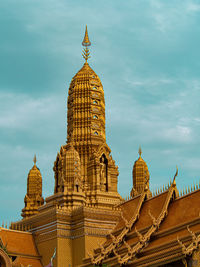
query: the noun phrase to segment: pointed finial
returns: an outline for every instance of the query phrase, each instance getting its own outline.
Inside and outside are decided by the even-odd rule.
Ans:
[[[89,39],[87,28],[87,24],[86,27],[85,34],[82,44],[85,48],[84,47],[82,55],[86,62],[87,62],[87,61],[90,57],[90,53],[88,47],[89,45],[90,47],[91,43]]]
[[[91,45],[91,43],[89,39],[87,27],[87,26],[86,24],[85,34],[82,44],[83,46],[87,46],[86,47]]]
[[[34,165],[36,165],[37,159],[36,158],[36,154],[35,154],[33,159]]]
[[[140,145],[138,152],[138,153],[141,158],[142,150]]]

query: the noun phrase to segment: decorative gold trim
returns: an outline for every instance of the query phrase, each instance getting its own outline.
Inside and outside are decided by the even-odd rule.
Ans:
[[[177,236],[177,240],[182,250],[182,253],[186,256],[191,256],[195,250],[199,248],[200,246],[200,233],[197,237],[194,232],[190,230],[189,226],[187,226],[187,229],[190,234],[192,238],[192,241],[187,247],[183,244],[184,243],[180,241],[178,237]]]
[[[106,247],[105,246],[103,250],[101,247],[101,251],[95,258],[95,254],[91,259],[90,257],[90,262],[93,264],[98,265],[112,252],[117,256],[118,262],[121,262],[121,258],[117,253],[116,249],[123,241],[124,243],[124,238],[127,234],[131,230],[133,225],[137,220],[139,217],[139,215],[142,205],[144,202],[147,196],[147,190],[143,190],[145,191],[141,194],[139,202],[134,214],[134,215],[130,220],[129,222],[124,218],[122,213],[121,212],[121,216],[125,223],[125,226],[117,237],[115,237],[111,232],[110,236],[112,240],[111,244]]]
[[[131,254],[130,251],[121,258],[119,262],[121,264],[128,264],[126,263],[137,255],[141,250],[142,249],[147,246],[151,237],[159,228],[161,223],[167,215],[167,212],[170,201],[173,199],[174,191],[175,193],[176,189],[175,179],[178,173],[177,171],[174,177],[173,182],[170,187],[168,193],[168,194],[161,212],[157,219],[155,219],[151,214],[149,211],[149,215],[152,217],[153,223],[149,230],[143,235],[141,235],[136,229],[136,233],[138,236],[139,240],[133,248],[131,248]]]

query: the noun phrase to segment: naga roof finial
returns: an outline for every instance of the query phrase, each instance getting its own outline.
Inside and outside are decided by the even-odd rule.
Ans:
[[[89,45],[90,47],[91,43],[89,39],[87,27],[87,26],[86,24],[85,34],[82,44],[85,48],[84,47],[82,55],[86,62],[87,62],[87,61],[90,57],[90,53],[88,47]]]
[[[176,185],[176,181],[175,180],[178,174],[178,167],[176,165],[176,172],[174,176],[172,184],[175,185]]]

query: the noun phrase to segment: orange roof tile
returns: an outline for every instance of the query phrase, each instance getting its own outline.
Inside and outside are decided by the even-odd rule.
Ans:
[[[148,266],[154,262],[158,263],[165,259],[169,258],[169,262],[173,259],[173,255],[180,258],[183,257],[181,246],[177,240],[177,236],[187,247],[192,241],[190,230],[195,232],[199,239],[200,229],[200,189],[189,194],[171,201],[167,210],[167,215],[161,223],[156,232],[154,232],[146,246],[140,251],[138,251],[138,257],[133,259],[134,266]],[[144,201],[138,219],[133,226],[131,231],[126,236],[126,242],[130,245],[134,245],[139,241],[139,237],[135,233],[135,226],[142,236],[151,227],[153,223],[151,216],[149,215],[149,211],[156,220],[160,215],[164,206],[169,191],[167,191],[153,198]],[[123,215],[128,222],[134,214],[134,210],[136,209],[139,198],[135,198],[121,205]],[[123,219],[121,218],[113,232],[119,234],[125,224]],[[123,255],[127,249],[124,243],[117,249],[119,254]],[[111,263],[111,259],[113,256],[113,265],[116,261],[116,257],[114,255],[104,261]],[[104,245],[106,245],[112,241],[109,237]],[[96,253],[98,253],[99,249],[96,249]],[[187,227],[189,224],[189,232]]]
[[[0,237],[4,245],[8,245],[7,246],[8,253],[20,254],[24,255],[39,256],[35,245],[34,239],[31,233],[24,232],[20,231],[10,230],[4,228],[0,228]]]

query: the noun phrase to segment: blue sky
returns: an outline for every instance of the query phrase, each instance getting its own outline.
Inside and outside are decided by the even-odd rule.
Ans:
[[[199,182],[200,176],[200,105],[200,0],[173,0],[169,1],[151,0],[120,0],[83,1],[79,0],[28,0],[1,0],[0,5],[0,149],[0,207],[1,221],[12,221],[19,219],[26,191],[27,174],[33,165],[33,155],[37,154],[38,162],[43,178],[43,193],[44,197],[53,193],[54,184],[53,165],[57,152],[66,139],[66,106],[68,87],[72,78],[81,67],[84,61],[81,56],[83,34],[87,23],[90,38],[92,43],[90,64],[100,78],[104,87],[106,106],[106,125],[107,143],[111,147],[113,157],[119,166],[119,191],[124,198],[132,189],[132,167],[138,156],[138,147],[142,145],[143,157],[149,166],[151,188],[154,189],[168,183],[173,176],[178,164],[179,172],[177,183],[179,188]]]

